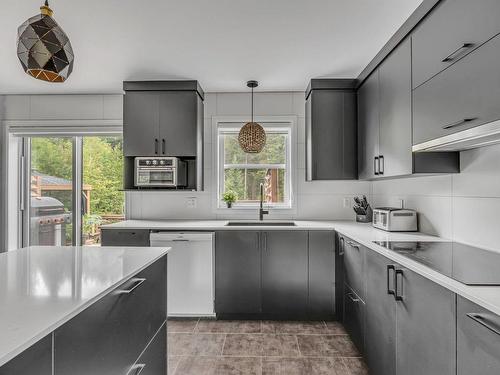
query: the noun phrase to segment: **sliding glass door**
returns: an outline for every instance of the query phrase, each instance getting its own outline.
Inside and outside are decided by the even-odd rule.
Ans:
[[[122,191],[123,171],[122,136],[90,136],[36,136],[24,138],[23,157],[23,190],[26,197],[22,210],[23,224],[23,246],[50,245],[100,245],[100,225],[122,220],[124,212],[124,195]]]

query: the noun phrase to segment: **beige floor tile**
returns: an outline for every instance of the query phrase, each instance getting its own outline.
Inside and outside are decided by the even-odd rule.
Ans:
[[[261,333],[261,322],[258,320],[254,321],[234,320],[236,321],[209,320],[205,320],[201,319],[198,324],[196,328],[196,332],[205,333]]]
[[[326,333],[331,334],[347,334],[347,332],[345,330],[345,329],[341,323],[336,321],[327,321],[326,323],[325,321],[326,327]]]
[[[228,356],[299,356],[297,341],[294,335],[255,334],[227,334],[226,339],[224,344],[223,355]]]
[[[340,353],[336,345],[337,341],[330,337],[326,335],[297,335],[297,339],[301,355],[305,356],[318,357],[326,357],[339,356]]]
[[[208,374],[213,375],[262,375],[262,361],[260,357],[251,358],[251,357],[243,358],[245,357],[218,357],[214,369]]]
[[[355,358],[349,357],[351,358],[342,358],[342,359],[346,365],[350,372],[350,375],[369,375],[369,372],[367,367],[362,358]]]
[[[340,358],[263,358],[262,369],[262,374],[265,375],[349,375],[349,374],[344,364]]]
[[[198,319],[194,320],[179,320],[176,319],[172,320],[168,320],[167,323],[167,329],[168,333],[193,333],[198,322]]]
[[[169,356],[168,359],[168,373],[169,375],[173,375],[182,357],[178,356]]]
[[[168,335],[168,349],[169,355],[178,356],[197,355],[214,356],[221,355],[225,337],[225,334],[194,334],[172,333]]]
[[[182,357],[178,364],[177,368],[174,374],[168,374],[171,375],[212,375],[216,365],[217,359],[216,357],[207,357],[191,356],[186,357]]]
[[[326,334],[327,332],[325,323],[321,321],[314,322],[314,321],[303,322],[299,321],[262,321],[262,332],[265,333],[290,334]]]

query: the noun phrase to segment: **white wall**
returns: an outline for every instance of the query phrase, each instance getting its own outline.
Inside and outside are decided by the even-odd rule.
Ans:
[[[398,199],[405,199],[405,207],[419,210],[420,231],[437,235],[454,240],[500,251],[500,144],[492,146],[461,152],[461,173],[452,175],[421,177],[380,181],[373,182],[373,197],[376,205],[393,205],[398,206]]]
[[[207,93],[205,100],[205,153],[205,192],[135,192],[127,193],[128,218],[139,219],[205,219],[228,218],[257,218],[257,210],[237,210],[233,209],[222,212],[216,209],[214,199],[216,192],[216,184],[214,180],[216,162],[213,157],[213,140],[212,117],[235,116],[250,116],[251,106],[251,96],[247,93]],[[298,177],[294,196],[296,210],[272,210],[268,218],[327,219],[355,219],[352,207],[343,207],[343,198],[349,198],[350,204],[354,195],[369,195],[371,183],[359,181],[305,182],[305,124],[304,120],[305,100],[303,92],[271,92],[255,94],[255,116],[296,116],[297,129],[296,133],[297,153],[291,165]],[[197,208],[188,208],[185,200],[196,197]]]

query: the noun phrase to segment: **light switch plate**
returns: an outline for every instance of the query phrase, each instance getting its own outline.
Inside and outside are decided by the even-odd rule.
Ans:
[[[186,198],[186,208],[193,209],[197,207],[197,198],[195,197],[188,197],[190,198]]]

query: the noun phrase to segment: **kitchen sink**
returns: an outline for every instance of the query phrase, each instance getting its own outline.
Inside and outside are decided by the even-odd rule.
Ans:
[[[249,222],[237,221],[230,221],[225,225],[228,226],[295,226],[297,225],[293,222],[269,222],[253,221]]]

